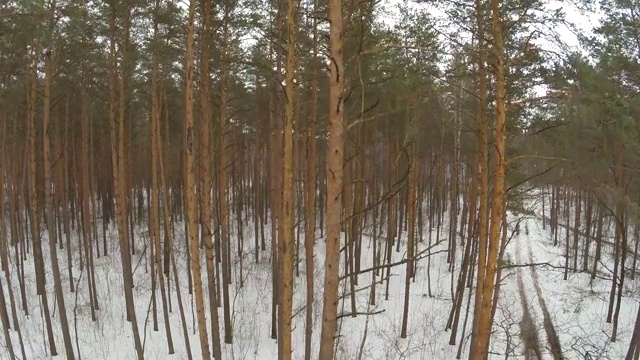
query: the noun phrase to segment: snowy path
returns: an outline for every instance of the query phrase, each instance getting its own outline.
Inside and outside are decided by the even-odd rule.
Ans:
[[[531,275],[538,300],[544,318],[543,322],[552,355],[553,355],[554,360],[560,360],[564,359],[558,336],[546,304],[539,282],[537,271],[535,266],[530,266]],[[531,240],[527,231],[527,242],[529,262],[534,263]]]
[[[523,318],[520,324],[522,338],[524,342],[525,352],[525,360],[542,360],[539,339],[535,324],[531,315],[532,308],[528,304],[523,277],[523,272],[521,267],[516,268],[518,286],[523,312]],[[516,253],[516,260],[518,264],[522,264],[521,251],[520,236],[517,236]]]

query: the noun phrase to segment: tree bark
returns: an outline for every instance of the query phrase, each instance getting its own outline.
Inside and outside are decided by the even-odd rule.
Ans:
[[[326,231],[325,275],[324,286],[322,325],[319,360],[329,360],[333,358],[334,342],[337,329],[337,316],[339,280],[340,248],[341,192],[343,184],[344,140],[343,100],[344,78],[343,41],[344,31],[343,27],[342,0],[328,0],[328,18],[330,23],[329,36],[329,55],[331,59],[329,89],[329,104],[327,158],[327,169],[326,176],[327,180]]]
[[[291,338],[292,324],[293,289],[294,245],[295,212],[294,165],[295,152],[294,147],[294,130],[295,88],[295,74],[297,62],[296,56],[297,26],[296,18],[297,14],[297,0],[287,0],[287,59],[285,85],[285,95],[286,99],[285,110],[283,164],[283,191],[282,212],[283,216],[281,226],[282,235],[279,248],[280,278],[281,290],[280,295],[278,320],[279,320],[278,356],[279,360],[290,360],[292,348]]]
[[[478,292],[482,291],[481,307],[476,309],[474,316],[478,317],[476,339],[477,346],[470,355],[472,360],[481,360],[487,358],[491,332],[492,322],[491,316],[494,296],[498,296],[496,288],[496,278],[501,238],[501,226],[503,222],[505,207],[505,190],[506,156],[505,152],[506,126],[506,80],[505,65],[503,55],[502,19],[498,0],[491,0],[491,20],[493,39],[492,55],[494,62],[496,115],[495,124],[495,137],[494,174],[491,215],[488,238],[486,244],[487,253],[486,266],[478,267],[479,272],[485,271],[482,283],[478,283]],[[480,253],[480,260],[484,262],[484,254]],[[485,242],[481,239],[480,246],[482,247]]]
[[[305,181],[305,208],[306,212],[305,231],[305,260],[306,282],[305,337],[305,360],[311,360],[311,356],[313,325],[314,281],[315,279],[314,268],[314,247],[315,243],[317,174],[316,165],[316,143],[318,100],[318,38],[317,19],[314,15],[313,20],[313,28],[311,89],[311,112],[308,127],[307,126],[306,161],[307,167]],[[313,12],[316,13],[318,6],[318,0],[314,0],[313,5]]]
[[[194,57],[195,13],[196,4],[194,0],[189,1],[185,61],[185,95],[184,144],[185,168],[184,202],[186,211],[186,220],[188,232],[189,247],[191,254],[191,266],[193,278],[193,284],[196,301],[196,308],[201,352],[203,360],[210,360],[210,352],[204,308],[204,300],[202,290],[202,280],[200,256],[200,248],[198,242],[198,223],[194,166],[195,148],[193,112],[193,92],[194,76],[193,61]]]
[[[45,79],[44,88],[43,111],[43,176],[46,206],[47,227],[49,236],[49,247],[51,259],[55,293],[58,308],[66,355],[67,359],[75,359],[73,345],[70,334],[68,319],[66,311],[58,261],[57,250],[57,234],[55,230],[55,220],[53,200],[50,157],[51,153],[50,136],[53,132],[50,126],[51,86],[53,71],[53,67],[51,55],[51,51],[47,50],[45,57]]]
[[[213,230],[211,226],[211,176],[210,172],[211,162],[211,130],[212,120],[210,90],[211,86],[210,75],[210,43],[212,35],[213,3],[206,0],[202,0],[201,4],[203,20],[203,25],[201,42],[200,79],[200,119],[199,126],[200,140],[199,144],[200,180],[200,216],[201,236],[203,236],[206,258],[207,282],[213,358],[217,360],[221,360],[221,351],[219,321],[217,309],[217,298],[215,280],[215,272],[213,236]]]

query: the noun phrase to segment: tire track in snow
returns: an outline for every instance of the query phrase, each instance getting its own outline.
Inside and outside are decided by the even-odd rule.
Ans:
[[[531,275],[536,292],[539,304],[543,314],[543,324],[554,360],[560,360],[564,359],[560,342],[549,312],[541,289],[539,283],[538,275],[535,266],[530,266]],[[531,244],[531,239],[530,239],[527,230],[527,239],[529,263],[534,263]]]
[[[522,270],[519,266],[516,270],[518,286],[523,312],[523,318],[520,324],[522,340],[524,341],[525,351],[524,355],[526,360],[542,360],[540,348],[540,344],[534,321],[531,316],[530,309],[526,296],[522,272]],[[520,236],[516,236],[517,241],[516,248],[516,260],[518,264],[522,264],[520,249],[521,246],[520,241]]]

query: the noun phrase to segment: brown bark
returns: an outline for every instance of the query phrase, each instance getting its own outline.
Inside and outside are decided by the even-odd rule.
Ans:
[[[416,212],[416,206],[419,206],[416,202],[417,182],[417,148],[415,138],[416,134],[415,123],[416,119],[410,113],[408,121],[406,132],[405,144],[408,152],[408,164],[407,199],[406,207],[407,209],[408,233],[407,244],[407,258],[405,274],[405,283],[404,306],[401,329],[401,338],[407,338],[407,333],[409,312],[410,286],[413,275],[415,250],[415,234]],[[409,109],[413,108],[417,99],[411,99],[407,107]]]
[[[206,257],[207,285],[212,343],[213,358],[217,360],[221,359],[219,320],[216,301],[217,297],[215,285],[213,231],[211,227],[211,176],[210,172],[211,158],[211,129],[212,121],[210,91],[211,85],[209,69],[210,53],[210,43],[212,35],[213,3],[208,0],[201,1],[203,24],[201,44],[200,94],[200,119],[199,126],[200,140],[199,144],[200,180],[200,223]]]
[[[581,191],[577,188],[574,193],[575,199],[574,216],[574,227],[573,258],[573,272],[577,272],[578,268],[579,236],[580,229],[581,223],[580,224],[581,216],[581,209],[582,207]]]
[[[185,61],[185,106],[184,129],[184,147],[185,165],[184,170],[185,174],[184,197],[189,246],[191,254],[191,266],[193,278],[193,284],[195,296],[198,327],[202,358],[210,360],[210,353],[204,308],[204,300],[202,290],[202,279],[200,257],[200,248],[198,242],[198,224],[194,166],[195,149],[193,111],[193,92],[194,76],[193,61],[194,57],[195,13],[196,4],[195,0],[189,0],[188,16]]]
[[[477,67],[477,123],[479,135],[479,169],[472,169],[472,177],[478,170],[480,179],[479,184],[478,233],[476,291],[474,301],[474,312],[470,353],[476,353],[481,354],[479,329],[480,323],[479,309],[481,309],[483,302],[483,294],[482,287],[484,283],[487,251],[487,228],[488,222],[487,215],[488,201],[489,171],[488,124],[486,116],[487,108],[487,76],[485,66],[486,57],[485,52],[485,12],[481,0],[475,0],[475,12],[477,31],[476,37],[478,42],[478,49],[475,60]]]
[[[287,47],[285,85],[285,95],[286,99],[284,125],[283,170],[283,190],[281,234],[279,247],[280,273],[280,283],[281,287],[278,318],[279,322],[278,355],[279,360],[290,360],[292,348],[291,338],[292,324],[293,291],[294,243],[295,211],[294,168],[294,160],[295,156],[294,143],[295,75],[297,61],[296,57],[297,25],[296,21],[297,13],[297,2],[293,0],[287,0]]]
[[[173,247],[173,229],[171,221],[170,209],[168,191],[161,191],[168,188],[162,146],[158,146],[159,171],[160,183],[160,193],[162,201],[164,224],[164,233],[165,241],[163,253],[165,265],[164,270],[167,277],[167,288],[170,289],[170,270],[173,269],[173,272],[180,316],[187,355],[188,360],[192,360],[192,351],[190,345],[189,334],[184,309],[181,293],[181,288],[178,275]],[[166,124],[168,119],[167,104],[167,100],[166,87],[163,86],[162,102],[164,107],[164,120]]]
[[[169,354],[175,354],[169,318],[169,313],[166,289],[164,282],[164,273],[162,268],[160,234],[160,209],[159,205],[160,191],[158,178],[162,176],[160,172],[160,145],[161,141],[160,134],[160,116],[161,116],[157,50],[154,49],[152,56],[151,99],[151,112],[150,131],[149,136],[151,140],[151,180],[149,218],[151,247],[154,251],[154,257],[151,262],[152,273],[151,275],[153,280],[157,276],[160,287],[168,350]],[[157,18],[160,4],[160,0],[156,0],[154,11],[154,29],[153,38],[157,45],[158,35],[158,22]]]
[[[331,59],[329,89],[329,107],[328,128],[329,134],[327,148],[327,166],[326,179],[327,183],[326,214],[326,238],[325,271],[322,324],[319,360],[329,360],[333,358],[334,343],[337,327],[337,317],[339,278],[341,193],[343,182],[344,126],[343,100],[344,78],[343,41],[344,31],[343,27],[342,0],[328,0],[328,18],[330,23],[329,36],[329,55]]]
[[[478,166],[478,156],[474,153],[471,168],[471,174],[469,196],[466,203],[469,203],[469,219],[462,262],[454,300],[454,304],[450,316],[449,324],[450,322],[451,333],[449,343],[451,345],[455,345],[458,328],[459,320],[461,314],[464,291],[464,287],[467,280],[467,276],[473,273],[471,262],[472,243],[474,243],[474,236],[476,227],[477,191],[477,178],[475,173]]]
[[[229,73],[228,65],[228,48],[231,6],[230,0],[225,0],[223,5],[222,42],[220,64],[220,156],[219,180],[220,230],[221,254],[219,254],[222,260],[222,274],[221,279],[223,302],[224,330],[224,343],[231,344],[233,338],[229,289],[231,275],[230,270],[231,263],[229,247],[230,247],[230,214],[228,174],[229,162],[228,140],[230,131],[227,105],[228,99],[228,94],[227,90]]]
[[[28,188],[28,206],[31,232],[32,236],[36,277],[37,294],[41,296],[43,313],[45,320],[50,351],[52,356],[57,355],[57,351],[54,338],[46,287],[44,262],[42,250],[40,231],[39,202],[37,188],[37,177],[38,173],[37,169],[36,142],[36,104],[38,89],[37,80],[37,70],[38,60],[37,55],[40,51],[39,44],[36,43],[32,51],[31,58],[31,65],[29,87],[29,91],[27,103],[27,117],[28,121],[27,136],[28,177],[29,181]],[[26,284],[22,283],[23,289]]]
[[[478,283],[478,292],[482,291],[481,307],[476,309],[474,316],[478,318],[475,339],[476,346],[470,356],[474,360],[487,359],[491,332],[492,322],[491,316],[494,296],[499,296],[496,287],[496,278],[501,238],[501,230],[505,209],[505,183],[506,163],[505,159],[506,119],[505,67],[503,53],[502,21],[499,4],[499,0],[491,0],[491,21],[493,38],[492,55],[494,59],[495,93],[496,102],[494,171],[491,214],[488,238],[486,243],[487,257],[485,266],[478,266],[479,273],[484,272],[483,281]],[[480,260],[484,261],[484,254],[480,252]],[[485,242],[481,239],[480,245],[482,248]]]
[[[49,237],[49,246],[53,275],[56,300],[58,308],[66,355],[67,359],[75,359],[69,328],[68,318],[67,316],[63,293],[57,254],[57,234],[55,230],[56,219],[54,213],[53,195],[52,191],[51,166],[50,158],[51,154],[50,135],[53,132],[50,127],[51,87],[53,72],[53,64],[50,50],[47,50],[45,57],[45,79],[44,88],[43,111],[43,174],[46,208],[47,226]]]
[[[316,159],[316,143],[318,100],[318,39],[317,18],[313,16],[313,28],[311,90],[311,112],[307,132],[306,164],[307,164],[305,180],[305,255],[306,289],[305,332],[305,360],[311,360],[313,322],[314,281],[315,279],[314,268],[314,253],[316,218],[316,184],[317,180]],[[313,12],[316,13],[318,6],[318,0],[314,0],[313,5]]]
[[[129,4],[124,2],[124,27],[122,37],[122,61],[119,75],[116,59],[116,40],[117,36],[116,23],[117,14],[119,9],[115,3],[111,3],[110,36],[110,48],[109,117],[111,140],[111,157],[113,185],[113,190],[115,194],[116,208],[116,218],[123,274],[124,289],[127,318],[131,323],[136,352],[139,360],[144,359],[144,355],[137,320],[132,289],[133,287],[129,235],[125,186],[126,179],[124,135],[125,123],[126,83],[125,79],[127,75],[129,39],[130,14]]]
[[[82,229],[84,250],[87,260],[87,282],[89,290],[91,312],[93,321],[97,321],[96,311],[98,307],[93,258],[93,250],[91,244],[92,239],[95,239],[97,244],[97,236],[92,236],[91,225],[93,221],[94,231],[97,225],[95,219],[95,202],[94,205],[93,213],[94,220],[91,220],[90,199],[93,199],[90,178],[92,167],[90,163],[91,134],[90,103],[87,87],[88,87],[88,74],[86,56],[82,61],[81,100],[81,157],[80,161],[81,195]],[[67,239],[67,258],[69,263],[72,263],[72,255],[70,243],[70,231],[67,218],[62,220],[65,221],[65,232]],[[64,198],[60,201],[65,202],[67,197],[66,184],[64,184],[64,171],[61,166],[59,169],[60,185],[64,191]],[[69,97],[68,95],[65,113],[69,115]],[[63,219],[67,211],[66,204],[63,203]],[[69,264],[69,274],[71,280],[72,278],[71,264]],[[65,126],[70,127],[68,118]],[[85,40],[83,37],[83,46]],[[69,285],[73,284],[72,280]]]
[[[5,111],[0,111],[0,155],[0,180],[0,199],[4,199],[0,203],[0,254],[1,268],[4,273],[8,275],[9,269],[9,257],[8,252],[9,240],[7,233],[5,214],[5,196],[4,192],[5,182],[5,163],[7,160],[5,155],[7,151],[6,147],[7,131],[7,115]]]

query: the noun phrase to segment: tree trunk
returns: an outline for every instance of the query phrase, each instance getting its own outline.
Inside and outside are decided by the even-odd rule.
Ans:
[[[36,133],[36,104],[38,91],[37,78],[37,68],[38,62],[37,55],[39,52],[39,44],[35,44],[31,59],[32,65],[27,103],[27,116],[28,122],[27,135],[28,177],[29,181],[28,188],[28,196],[29,222],[33,241],[34,261],[36,280],[37,294],[41,296],[43,313],[45,321],[50,352],[52,356],[57,356],[57,351],[52,326],[46,286],[44,261],[42,251],[40,228],[39,206],[38,195],[37,178]],[[22,288],[26,287],[25,283]]]
[[[51,169],[50,154],[51,156],[50,135],[53,132],[50,127],[51,87],[53,72],[53,67],[51,55],[51,51],[49,49],[45,55],[45,71],[43,109],[43,176],[46,206],[47,227],[49,236],[49,248],[50,252],[56,299],[58,308],[66,355],[67,359],[75,359],[70,333],[63,293],[57,254],[57,235],[56,231],[52,188]]]
[[[231,261],[229,248],[230,244],[229,222],[230,216],[228,176],[227,175],[229,164],[228,148],[229,122],[227,109],[228,95],[227,91],[229,71],[228,66],[228,47],[231,6],[230,0],[223,1],[224,10],[222,28],[222,43],[220,65],[220,158],[221,160],[219,172],[220,235],[222,266],[222,285],[224,324],[224,342],[231,345],[233,337],[231,315],[231,308],[229,296],[230,274],[230,265]]]
[[[124,132],[125,126],[126,83],[125,78],[127,74],[128,64],[130,13],[129,3],[125,2],[124,30],[122,36],[122,53],[121,73],[118,77],[116,46],[116,20],[118,9],[112,3],[112,13],[110,21],[110,33],[111,39],[110,50],[109,116],[111,139],[111,151],[113,186],[116,203],[116,217],[123,274],[124,290],[127,318],[131,323],[136,352],[139,360],[144,359],[144,355],[138,327],[133,295],[133,284],[129,238],[127,208],[125,186],[126,179],[125,156],[125,136]]]
[[[212,343],[213,359],[222,360],[220,339],[219,319],[217,310],[215,276],[215,264],[213,244],[213,230],[211,226],[211,177],[210,173],[211,161],[210,157],[211,153],[210,140],[212,120],[211,108],[209,63],[210,59],[210,43],[212,35],[213,3],[206,1],[201,1],[203,24],[201,44],[200,94],[200,119],[199,126],[200,140],[199,144],[200,174],[200,216],[201,236],[203,236],[206,256],[207,284]]]
[[[306,284],[305,334],[305,347],[304,360],[311,360],[313,324],[314,279],[315,281],[314,266],[314,253],[316,218],[316,184],[317,180],[316,169],[316,143],[318,100],[318,28],[318,24],[317,17],[313,16],[313,25],[312,62],[311,67],[312,71],[311,78],[311,112],[309,122],[307,129],[306,158],[305,160],[307,165],[305,177],[305,258]],[[313,12],[316,13],[318,6],[318,0],[313,0]]]
[[[479,360],[483,359],[481,343],[483,337],[489,337],[486,333],[480,334],[479,330],[480,324],[480,313],[483,303],[483,296],[482,285],[484,287],[487,250],[487,229],[488,221],[487,217],[488,199],[488,174],[489,170],[488,123],[486,116],[487,108],[487,73],[485,67],[486,56],[485,51],[485,11],[480,0],[475,0],[475,13],[477,28],[478,49],[475,60],[477,68],[477,123],[479,135],[479,162],[480,168],[478,229],[477,270],[476,289],[474,303],[474,312],[470,350],[471,358]],[[472,169],[472,176],[475,176],[476,169]],[[471,273],[470,279],[474,277]]]
[[[184,200],[186,212],[186,220],[188,232],[189,247],[191,254],[191,264],[196,302],[198,329],[202,355],[202,359],[210,359],[210,352],[204,308],[204,300],[202,290],[202,278],[201,273],[200,250],[198,242],[198,221],[195,188],[194,157],[195,148],[193,112],[193,92],[194,76],[193,61],[194,57],[195,13],[195,0],[190,0],[188,12],[187,34],[185,60],[185,107],[184,130],[185,181],[184,190]]]
[[[151,140],[151,186],[149,200],[150,202],[149,215],[150,237],[151,241],[150,246],[154,251],[154,256],[152,262],[152,278],[157,277],[160,288],[168,350],[169,355],[175,353],[169,317],[168,301],[164,281],[164,275],[161,256],[162,250],[160,240],[160,209],[159,205],[160,197],[160,191],[158,178],[162,176],[160,172],[160,145],[161,141],[160,132],[160,121],[161,111],[158,68],[158,58],[157,49],[152,52],[151,97],[151,118],[149,130],[149,136]],[[156,0],[154,5],[153,32],[153,37],[154,41],[158,41],[158,14],[160,7],[160,0]]]
[[[477,346],[470,355],[473,360],[487,359],[491,333],[492,321],[491,316],[494,296],[499,296],[495,288],[501,237],[501,230],[505,209],[505,188],[506,156],[505,152],[506,126],[505,65],[503,55],[502,19],[500,11],[499,0],[491,0],[491,19],[493,39],[493,51],[495,78],[495,99],[496,104],[494,174],[491,215],[488,238],[486,242],[487,257],[485,265],[477,267],[479,272],[485,271],[482,281],[478,283],[477,292],[482,291],[481,307],[476,309],[474,316],[478,317],[476,339]],[[479,240],[482,248],[485,241]],[[482,261],[485,254],[480,253]]]
[[[337,316],[339,280],[340,248],[341,192],[343,184],[344,125],[343,120],[343,91],[344,85],[343,30],[342,0],[328,0],[328,18],[330,23],[329,36],[329,54],[331,61],[330,69],[328,130],[329,132],[327,148],[327,168],[326,177],[327,181],[326,230],[325,277],[324,282],[323,311],[319,360],[329,360],[333,358],[334,343],[337,327]]]
[[[279,249],[280,277],[281,290],[280,295],[278,320],[279,320],[278,356],[279,360],[290,360],[292,348],[291,338],[292,326],[293,289],[294,245],[295,212],[294,165],[295,152],[294,147],[294,130],[295,88],[297,58],[296,54],[297,28],[297,2],[293,0],[287,0],[287,60],[285,80],[285,94],[286,100],[285,109],[283,161],[283,191],[281,236]]]
[[[405,282],[404,306],[401,329],[401,338],[406,338],[408,325],[410,290],[411,278],[413,277],[415,246],[416,201],[417,183],[417,149],[415,135],[416,130],[415,125],[416,120],[411,110],[415,105],[418,100],[414,98],[411,98],[407,107],[409,113],[405,142],[408,153],[408,158],[407,193],[407,200],[406,205],[407,213],[408,229]]]

